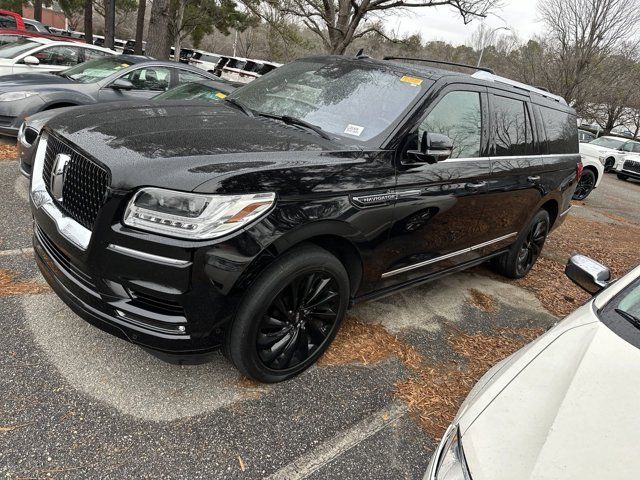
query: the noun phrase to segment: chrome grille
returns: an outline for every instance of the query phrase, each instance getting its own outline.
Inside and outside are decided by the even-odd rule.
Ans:
[[[626,160],[623,166],[623,169],[629,171],[640,173],[640,161]]]
[[[56,155],[62,153],[69,155],[71,159],[67,165],[62,193],[62,201],[57,203],[61,210],[86,228],[91,230],[98,215],[100,209],[104,203],[111,176],[107,170],[78,152],[54,136],[49,135],[44,161],[43,178],[47,191],[51,194],[50,180],[54,162]]]

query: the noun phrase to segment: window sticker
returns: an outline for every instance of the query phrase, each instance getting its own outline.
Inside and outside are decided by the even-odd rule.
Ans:
[[[220,98],[218,99],[222,99],[226,98],[226,95],[225,94],[221,92],[217,92],[215,95],[215,97]]]
[[[356,136],[360,136],[364,130],[364,127],[356,125],[349,124],[345,129],[343,133]]]
[[[408,76],[404,75],[406,76],[401,77],[400,81],[406,83],[410,84],[414,86],[419,86],[423,83],[423,79],[422,79],[415,77]]]

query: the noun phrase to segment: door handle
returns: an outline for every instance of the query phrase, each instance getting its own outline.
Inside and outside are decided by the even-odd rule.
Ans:
[[[483,182],[473,183],[466,183],[465,185],[465,189],[473,191],[483,188],[487,185],[487,181],[481,181]]]
[[[536,183],[536,182],[540,181],[541,177],[538,175],[534,176],[529,176],[527,179],[528,181],[532,183]]]

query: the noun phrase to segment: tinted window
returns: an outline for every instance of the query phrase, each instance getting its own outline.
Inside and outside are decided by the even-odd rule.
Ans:
[[[395,123],[398,118],[417,97],[424,92],[423,79],[407,76],[403,71],[396,71],[392,65],[385,67],[339,58],[330,57],[325,59],[312,59],[296,61],[279,68],[267,76],[262,77],[235,91],[231,96],[254,111],[281,116],[285,115],[295,117],[316,125],[329,132],[360,141],[371,139]]]
[[[525,155],[534,153],[531,123],[525,102],[519,100],[498,96],[492,96],[492,127],[495,145],[495,156]]]
[[[468,158],[480,156],[481,142],[482,115],[480,94],[476,92],[456,91],[447,94],[442,98],[419,126],[418,134],[419,142],[422,142],[424,132],[444,134],[452,140],[454,147],[451,158]]]
[[[542,118],[548,141],[550,155],[551,154],[578,153],[578,143],[577,124],[575,115],[545,107],[540,107]]]
[[[41,65],[62,66],[71,66],[79,64],[79,49],[75,47],[57,46],[46,48],[33,54],[39,60]]]
[[[640,153],[640,143],[634,143],[633,145],[632,152],[635,153]]]
[[[207,79],[207,77],[198,74],[190,71],[183,70],[179,70],[178,77],[178,84],[182,84],[200,81]]]
[[[84,61],[88,61],[109,56],[111,56],[109,53],[97,50],[86,48],[84,50],[83,48],[84,54]]]
[[[18,28],[14,17],[5,15],[0,15],[0,28],[14,29]]]
[[[148,67],[137,69],[122,77],[131,81],[133,83],[135,90],[144,90],[165,91],[168,89],[170,80],[170,71],[168,68],[160,67]]]
[[[33,32],[38,32],[38,30],[34,25],[26,23],[25,26],[25,30]]]

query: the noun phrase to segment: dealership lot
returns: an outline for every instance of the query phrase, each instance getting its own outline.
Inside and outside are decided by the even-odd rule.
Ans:
[[[337,341],[332,362],[323,362],[291,381],[266,387],[242,379],[219,353],[208,364],[176,366],[164,363],[139,348],[101,332],[75,316],[42,283],[29,250],[31,229],[25,180],[18,176],[17,162],[0,162],[0,210],[5,228],[0,234],[0,265],[2,288],[0,354],[0,476],[7,478],[357,478],[421,478],[436,442],[437,431],[423,428],[395,392],[397,386],[415,373],[394,354],[374,363],[362,342]],[[532,293],[514,284],[499,280],[482,269],[476,269],[355,308],[350,316],[366,326],[378,323],[436,368],[452,365],[465,369],[465,360],[451,348],[448,338],[457,332],[491,334],[498,330],[544,329],[557,321]],[[575,207],[572,216],[605,225],[639,223],[640,184],[607,177],[587,201]],[[473,301],[472,290],[480,291],[496,303],[492,309]],[[362,346],[362,352],[348,349]]]

